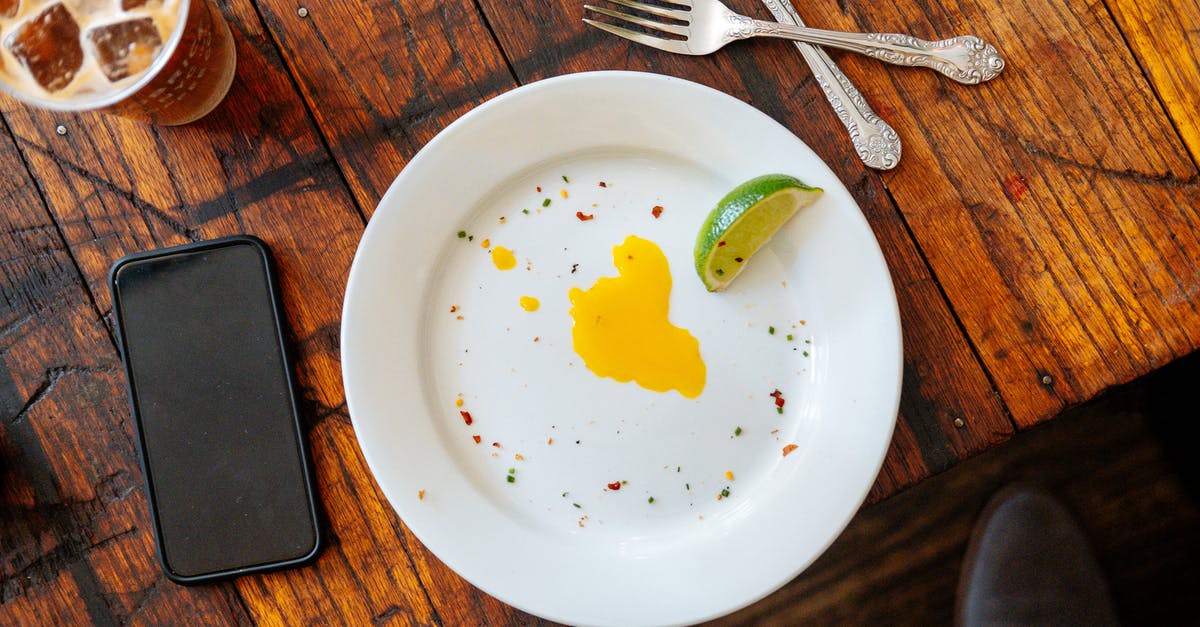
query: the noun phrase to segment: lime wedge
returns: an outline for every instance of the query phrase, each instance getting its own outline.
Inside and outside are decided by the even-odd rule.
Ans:
[[[798,211],[816,201],[823,193],[822,189],[810,186],[791,176],[780,174],[767,174],[747,181],[739,185],[722,198],[708,216],[698,234],[694,255],[696,270],[708,291],[723,291],[744,268],[752,256]]]

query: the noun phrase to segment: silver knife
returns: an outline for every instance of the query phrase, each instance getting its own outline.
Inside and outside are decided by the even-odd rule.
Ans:
[[[853,145],[861,160],[869,167],[882,170],[892,169],[898,164],[901,154],[901,142],[895,130],[873,112],[860,93],[823,49],[807,43],[795,42],[811,69],[820,87],[849,134]],[[800,17],[789,0],[762,0],[777,21],[804,26]]]

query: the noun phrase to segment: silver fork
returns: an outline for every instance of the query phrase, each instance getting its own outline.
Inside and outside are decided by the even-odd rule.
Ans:
[[[635,42],[678,54],[699,55],[709,54],[734,41],[760,36],[783,38],[847,50],[893,64],[933,69],[961,83],[976,84],[996,77],[1004,66],[1004,61],[993,46],[971,35],[930,42],[903,34],[853,33],[815,29],[755,19],[735,13],[718,0],[668,0],[669,4],[680,8],[648,4],[634,0],[607,0],[611,3],[684,24],[662,22],[585,3],[585,9],[617,20],[680,37],[676,38],[657,37],[605,22],[584,18],[587,24]]]

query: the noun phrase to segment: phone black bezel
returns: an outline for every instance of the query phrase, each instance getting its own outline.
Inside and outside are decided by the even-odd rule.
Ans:
[[[315,483],[305,435],[300,420],[295,373],[286,335],[286,321],[272,255],[266,243],[253,235],[236,235],[126,255],[115,262],[108,273],[108,283],[111,296],[114,334],[126,375],[126,386],[137,437],[139,463],[145,483],[145,491],[149,506],[158,560],[168,578],[177,583],[187,585],[203,584],[249,574],[267,572],[304,565],[313,562],[321,551],[323,535],[317,508]],[[117,282],[119,271],[131,263],[185,253],[190,253],[248,244],[260,253],[263,264],[278,343],[285,369],[293,422],[296,431],[308,505],[308,511],[314,530],[313,548],[302,557],[274,562],[244,566],[198,575],[183,575],[174,571],[165,556],[152,476],[146,461],[146,448],[131,367],[127,355]]]

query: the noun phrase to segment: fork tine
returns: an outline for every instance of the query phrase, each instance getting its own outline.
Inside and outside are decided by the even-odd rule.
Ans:
[[[609,2],[662,17],[683,21],[689,21],[689,12],[680,10],[670,9],[656,5],[652,5],[631,0],[609,0]]]
[[[623,13],[585,4],[583,8],[616,19],[648,28],[686,37],[689,32],[687,27],[657,22],[633,15]]]
[[[592,26],[637,43],[660,49],[671,53],[693,55],[684,41],[662,39],[606,23],[584,18],[584,22]]]

